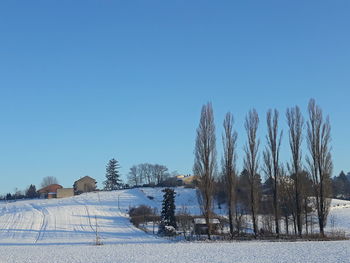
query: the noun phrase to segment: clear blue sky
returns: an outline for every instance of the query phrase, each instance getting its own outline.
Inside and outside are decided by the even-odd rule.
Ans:
[[[268,108],[275,107],[280,110],[284,129],[286,108],[298,104],[305,111],[309,98],[314,97],[331,118],[335,172],[350,171],[349,155],[350,143],[350,104],[350,4],[348,0],[326,1],[187,1],[99,1],[5,1],[0,4],[0,193],[13,192],[15,187],[23,189],[32,183],[38,186],[44,176],[55,176],[63,186],[70,187],[77,178],[87,175],[95,177],[100,184],[104,180],[105,165],[110,158],[118,158],[122,167],[121,172],[125,176],[131,165],[146,162],[165,164],[171,169],[183,173],[192,173],[194,140],[201,107],[207,100],[213,103],[217,126],[217,145],[221,146],[221,124],[226,111],[232,111],[235,117],[239,138],[238,152],[242,157],[242,146],[245,141],[243,121],[248,110],[255,106],[261,117],[260,134],[263,143],[265,131],[265,115]],[[287,136],[284,136],[282,155],[285,161],[289,158]],[[217,153],[221,156],[220,146]]]

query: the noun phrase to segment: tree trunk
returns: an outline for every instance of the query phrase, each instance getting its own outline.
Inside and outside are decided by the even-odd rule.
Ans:
[[[229,206],[229,223],[230,231],[231,239],[235,238],[234,237],[234,233],[233,220],[232,211],[233,213],[231,206]]]
[[[298,190],[298,188],[296,188],[296,193],[295,191],[296,197],[296,219],[297,223],[298,235],[301,236],[302,234],[302,226],[301,215],[300,198],[300,194]]]
[[[278,210],[277,193],[276,188],[277,190],[277,180],[275,180],[275,184],[274,199],[274,206],[275,218],[276,234],[278,238],[279,236],[279,225]]]
[[[305,221],[305,225],[306,235],[308,235],[308,213],[307,209],[308,209],[307,203],[307,199],[306,197],[304,201],[304,205]]]
[[[258,230],[256,222],[255,205],[255,201],[253,201],[251,202],[252,218],[253,223],[254,237],[256,238],[258,235]],[[251,188],[251,199],[254,200],[254,190],[255,189]]]

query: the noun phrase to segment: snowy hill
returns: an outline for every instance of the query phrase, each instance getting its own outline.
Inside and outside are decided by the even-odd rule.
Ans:
[[[126,213],[129,207],[143,204],[154,206],[154,202],[148,199],[143,192],[137,189],[118,191],[82,194],[82,195],[69,198],[44,200],[27,200],[0,204],[0,224],[1,228],[0,233],[0,244],[9,243],[21,244],[25,243],[72,244],[92,243],[95,237],[96,220],[98,225],[98,231],[102,238],[104,243],[127,243],[146,242],[151,243],[164,241],[148,235],[131,225]]]
[[[282,257],[284,262],[319,262],[321,257],[323,263],[347,262],[350,251],[349,241],[329,242],[245,242],[223,243],[175,243],[147,234],[136,228],[130,223],[126,213],[129,208],[143,204],[156,208],[160,211],[162,196],[161,188],[141,188],[108,192],[90,193],[63,199],[39,200],[28,200],[6,203],[0,203],[0,262],[97,262],[101,263],[118,262],[221,262],[232,262],[233,258],[238,262],[281,262]],[[335,228],[344,230],[350,233],[350,201],[333,200],[330,216]],[[178,209],[184,207],[193,214],[199,214],[196,194],[194,189],[177,188],[176,205]],[[98,226],[98,231],[104,245],[99,247],[91,245],[95,238],[96,219]]]
[[[101,192],[84,194],[70,198],[43,200],[28,200],[6,203],[0,203],[0,244],[38,244],[42,243],[49,244],[88,244],[93,242],[95,236],[96,222],[98,226],[98,231],[104,243],[153,243],[165,242],[164,240],[147,234],[136,228],[129,221],[127,212],[131,207],[143,204],[155,208],[160,212],[163,193],[161,188],[136,188],[132,189],[109,192]],[[329,218],[328,229],[333,228],[344,230],[350,235],[350,201],[333,200]],[[178,187],[176,191],[176,205],[178,210],[184,208],[192,214],[200,214],[195,190]]]
[[[130,207],[138,206],[142,204],[153,207],[160,211],[163,196],[162,188],[136,188],[125,190],[106,192],[89,193],[68,198],[58,199],[43,199],[27,200],[5,203],[7,202],[0,202],[0,244],[36,244],[40,243],[51,244],[71,244],[75,243],[79,244],[92,243],[95,237],[96,221],[98,226],[98,231],[101,236],[104,243],[166,242],[164,240],[148,235],[133,226],[129,221],[127,213]],[[176,207],[181,210],[184,207],[193,214],[200,214],[196,194],[194,189],[177,188]]]
[[[326,230],[330,231],[333,227],[337,230],[341,230],[345,231],[348,236],[350,236],[350,201],[339,200],[337,199],[333,199],[331,205],[330,213],[328,217],[328,221]]]

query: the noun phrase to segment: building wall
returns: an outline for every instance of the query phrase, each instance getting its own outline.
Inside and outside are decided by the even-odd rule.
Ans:
[[[51,192],[53,193],[48,193],[47,196],[48,199],[52,199],[57,197],[57,193],[55,193]]]
[[[75,187],[75,191],[80,192],[90,192],[95,190],[96,188],[96,184],[94,179],[87,178],[83,178],[77,181],[76,180],[74,187]]]
[[[62,189],[58,189],[57,192],[57,198],[62,198],[74,196],[74,189],[72,188],[60,188]]]

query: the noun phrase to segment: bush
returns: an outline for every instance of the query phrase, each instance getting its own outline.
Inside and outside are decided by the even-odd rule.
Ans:
[[[155,214],[152,208],[148,206],[144,205],[139,205],[141,206],[131,208],[129,212],[130,220],[136,227],[139,227],[139,225],[146,222],[155,220]]]
[[[169,236],[176,236],[177,232],[176,234],[176,229],[172,226],[165,226],[162,235]]]

